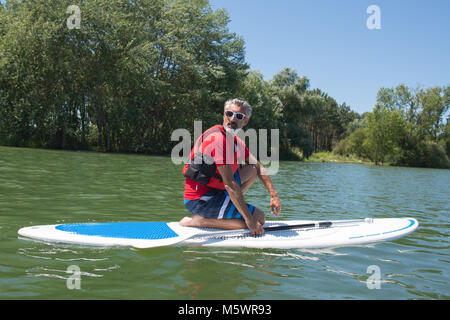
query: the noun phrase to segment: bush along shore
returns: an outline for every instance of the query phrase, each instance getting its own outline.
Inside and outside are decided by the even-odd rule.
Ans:
[[[345,156],[337,154],[333,152],[318,152],[313,154],[307,159],[305,159],[305,162],[314,162],[337,163],[359,164],[370,165],[374,165],[376,164],[374,162],[368,159],[363,159],[359,158],[354,155]],[[378,163],[377,165],[383,165],[382,163]],[[383,164],[388,166],[389,164]]]

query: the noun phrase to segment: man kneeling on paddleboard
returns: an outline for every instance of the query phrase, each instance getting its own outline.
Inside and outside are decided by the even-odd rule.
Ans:
[[[237,98],[226,101],[224,109],[223,125],[216,125],[205,131],[196,142],[191,152],[190,162],[184,166],[183,173],[186,178],[185,183],[184,200],[186,208],[192,213],[192,217],[184,217],[180,222],[181,226],[204,227],[226,229],[241,229],[248,228],[252,235],[260,235],[264,233],[263,225],[265,221],[265,215],[263,211],[245,202],[244,195],[258,177],[271,196],[270,202],[271,212],[276,216],[281,212],[281,202],[270,178],[261,164],[249,151],[246,145],[237,135],[240,129],[248,124],[252,110],[250,105],[245,100]]]

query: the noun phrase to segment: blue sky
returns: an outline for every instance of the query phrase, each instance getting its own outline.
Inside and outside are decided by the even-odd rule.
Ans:
[[[450,1],[446,0],[306,0],[210,0],[213,9],[225,8],[231,20],[228,28],[244,38],[246,46],[246,60],[252,70],[259,70],[267,80],[284,67],[295,69],[300,76],[305,75],[310,79],[311,89],[318,88],[326,92],[340,104],[345,102],[354,110],[360,113],[373,110],[378,89],[382,87],[394,87],[402,83],[414,88],[450,85]],[[366,11],[371,4],[380,7],[381,29],[369,30],[365,24],[370,15]]]

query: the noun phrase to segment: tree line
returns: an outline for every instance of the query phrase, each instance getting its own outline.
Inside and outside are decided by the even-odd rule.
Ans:
[[[412,89],[403,84],[393,88],[381,88],[378,92],[376,105],[371,113],[366,114],[349,125],[346,138],[340,141],[335,150],[338,154],[347,155],[352,154],[369,159],[377,163],[387,161],[395,165],[440,168],[450,168],[450,125],[448,113],[450,105],[450,86]],[[444,123],[446,113],[448,117]]]
[[[223,10],[213,11],[205,0],[145,0],[129,1],[87,0],[80,3],[80,29],[67,28],[67,8],[72,1],[58,0],[49,1],[43,0],[30,1],[10,0],[0,6],[0,105],[0,123],[2,144],[69,149],[92,149],[103,151],[150,153],[169,153],[171,148],[170,134],[175,128],[191,127],[194,120],[200,117],[205,121],[212,122],[226,100],[236,91],[248,68],[244,60],[244,41],[227,29],[228,17]]]
[[[256,71],[250,71],[244,79],[237,94],[247,99],[254,109],[250,125],[255,128],[280,128],[280,153],[282,159],[301,159],[308,158],[316,150],[331,151],[334,147],[344,136],[349,124],[360,118],[359,114],[351,110],[349,106],[344,103],[340,105],[325,92],[318,89],[310,89],[310,83],[308,78],[304,76],[300,77],[295,70],[285,68],[268,80],[264,80],[262,74]]]
[[[406,94],[400,96],[396,90],[380,89],[377,106],[372,115],[359,115],[344,103],[339,104],[323,90],[310,88],[309,78],[298,75],[295,70],[285,68],[266,81],[259,72],[250,70],[245,60],[245,44],[242,38],[228,29],[229,17],[224,9],[213,11],[207,0],[85,0],[79,3],[80,17],[79,28],[69,28],[67,22],[70,15],[67,10],[73,0],[8,0],[0,4],[0,144],[4,145],[152,154],[169,154],[176,142],[170,141],[171,133],[178,128],[193,130],[194,120],[203,120],[203,129],[221,122],[224,101],[232,97],[242,97],[252,105],[254,110],[249,128],[280,129],[280,159],[306,159],[315,151],[331,151],[338,146],[338,152],[350,152],[381,162],[404,147],[402,156],[394,159],[397,163],[410,165],[423,164],[410,160],[418,155],[410,149],[423,144],[439,153],[442,149],[443,141],[448,141],[448,131],[442,129],[442,120],[436,121],[435,95],[427,97],[428,89],[415,100]],[[397,113],[404,121],[398,132],[399,137],[409,129],[417,133],[415,141],[410,135],[394,140],[386,147],[369,139],[384,125],[377,126],[384,118],[378,114]],[[360,146],[364,151],[356,150],[356,135],[365,135]],[[407,96],[414,100],[413,112],[406,108]],[[442,89],[438,94],[443,100],[448,99],[448,89]],[[405,104],[400,111],[399,103]]]

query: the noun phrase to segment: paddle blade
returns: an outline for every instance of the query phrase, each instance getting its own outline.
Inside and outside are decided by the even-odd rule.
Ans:
[[[131,245],[135,248],[141,249],[173,245],[184,241],[194,236],[199,233],[198,229],[187,227],[180,226],[177,222],[171,222],[166,224],[166,227],[170,229],[170,231],[165,230],[161,237],[153,237],[153,239],[145,239],[134,241]]]
[[[154,240],[145,240],[135,241],[131,244],[133,248],[142,249],[151,248],[155,247],[168,246],[176,244],[184,241],[190,238],[192,236],[184,235],[183,236],[179,236],[171,238]]]

